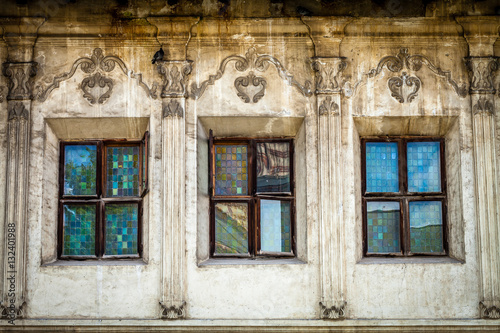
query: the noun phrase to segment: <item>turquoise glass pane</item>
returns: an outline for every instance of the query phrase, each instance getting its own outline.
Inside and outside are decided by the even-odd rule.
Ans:
[[[441,192],[441,177],[440,154],[440,142],[409,142],[407,145],[407,158],[408,180],[408,192]]]
[[[248,179],[247,162],[247,145],[215,145],[215,195],[248,195]]]
[[[129,204],[107,204],[105,207],[106,231],[105,255],[129,255],[138,254],[138,204],[133,203]]]
[[[96,194],[96,176],[97,164],[96,165],[97,156],[96,145],[65,145],[64,150],[64,195],[73,195],[77,196],[94,195]]]
[[[215,254],[248,254],[248,203],[215,203]]]
[[[410,218],[410,240],[411,244],[410,250],[414,253],[439,253],[443,252],[442,213],[442,203],[439,201],[414,201],[409,202]]]
[[[399,192],[398,161],[398,145],[394,142],[366,142],[366,192]]]
[[[289,201],[269,200],[261,200],[260,205],[261,251],[270,252],[291,252],[291,204]]]
[[[399,241],[400,235],[400,207],[399,202],[380,202],[372,201],[367,203],[367,253],[393,253],[400,252],[400,245]]]
[[[107,171],[106,194],[109,197],[139,196],[139,146],[125,146],[123,147],[107,147]]]
[[[257,171],[257,192],[290,192],[290,144],[287,142],[268,142],[264,143],[256,143]]]
[[[95,255],[96,208],[95,204],[87,205],[76,205],[68,204],[63,206],[63,249],[62,254],[65,255],[77,256],[82,255]]]

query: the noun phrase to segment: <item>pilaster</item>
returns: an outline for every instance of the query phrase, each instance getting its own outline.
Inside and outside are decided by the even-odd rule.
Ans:
[[[318,114],[319,155],[320,203],[320,258],[321,288],[320,317],[324,319],[343,319],[345,315],[345,230],[343,218],[342,200],[341,149],[341,111],[342,73],[346,66],[345,58],[339,57],[320,58],[316,57],[313,63],[313,67],[316,71],[316,91]]]
[[[500,318],[500,228],[498,190],[497,152],[495,146],[495,115],[494,95],[496,90],[493,84],[494,75],[498,68],[498,58],[489,56],[466,57],[466,64],[469,71],[471,101],[473,116],[473,131],[476,181],[476,212],[478,227],[479,260],[480,265],[481,291],[480,314],[482,318],[496,319]]]
[[[163,114],[162,129],[163,201],[163,221],[162,252],[161,256],[162,264],[161,287],[162,293],[160,302],[162,319],[176,319],[185,318],[184,284],[185,262],[185,220],[184,216],[185,202],[185,111],[187,79],[192,67],[190,61],[160,61],[157,66],[158,72],[162,78],[162,110]]]
[[[2,273],[1,317],[12,323],[17,318],[25,317],[26,295],[26,261],[28,205],[28,195],[30,124],[31,101],[33,97],[33,85],[37,70],[37,64],[32,62],[34,45],[38,28],[43,22],[43,18],[1,18],[0,23],[4,31],[4,38],[8,46],[8,61],[3,64],[3,75],[8,79],[7,110],[8,114],[7,135],[7,159],[6,170],[5,209]]]

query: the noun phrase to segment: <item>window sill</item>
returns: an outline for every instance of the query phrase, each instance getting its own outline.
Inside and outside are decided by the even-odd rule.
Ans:
[[[148,264],[141,258],[138,259],[111,260],[58,260],[54,262],[42,264],[42,267],[61,266],[144,266]]]
[[[443,256],[436,257],[434,256],[423,256],[421,257],[365,257],[356,263],[359,264],[419,264],[462,264],[465,262],[451,257]]]
[[[237,265],[288,265],[305,264],[307,263],[296,258],[241,258],[210,258],[198,264],[198,267],[218,266]]]

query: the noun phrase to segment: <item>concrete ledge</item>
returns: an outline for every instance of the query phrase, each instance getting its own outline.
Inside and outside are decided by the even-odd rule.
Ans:
[[[9,325],[6,320],[1,323],[0,330],[5,331],[69,331],[90,332],[101,332],[105,331],[116,332],[170,331],[179,332],[192,332],[196,331],[215,332],[345,332],[438,332],[500,332],[500,320],[449,319],[437,320],[426,319],[416,320],[370,320],[366,319],[334,321],[322,320],[176,320],[172,321],[164,320],[145,320],[141,319],[133,320],[101,320],[95,319],[79,320],[27,319],[15,321],[15,326]]]

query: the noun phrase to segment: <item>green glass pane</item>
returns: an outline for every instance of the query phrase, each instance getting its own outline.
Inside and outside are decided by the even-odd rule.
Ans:
[[[109,197],[139,196],[139,146],[125,146],[123,147],[107,147],[107,171],[106,194]]]
[[[246,145],[215,145],[215,195],[248,195],[248,180],[247,147]]]
[[[248,253],[248,203],[215,203],[215,253],[218,254],[230,253],[237,254],[244,254]]]
[[[399,202],[381,201],[371,201],[367,203],[367,253],[395,253],[400,252],[400,246],[399,242],[400,234],[400,230],[399,226],[400,222],[400,207]]]
[[[257,192],[290,192],[290,144],[287,142],[270,142],[266,143],[256,143],[257,157]]]
[[[72,195],[76,196],[95,195],[96,191],[97,150],[95,145],[65,145],[64,150],[64,195]]]
[[[106,231],[105,255],[129,255],[138,254],[138,204],[132,203],[128,204],[107,204],[105,207]]]
[[[291,204],[289,201],[269,200],[260,200],[260,217],[261,239],[261,251],[270,252],[291,252]]]
[[[65,255],[77,256],[82,255],[95,255],[96,209],[95,204],[87,205],[75,205],[69,204],[63,206],[63,249],[62,254]]]
[[[409,203],[410,217],[410,248],[412,253],[439,253],[443,252],[442,216],[442,203],[439,201],[413,201]]]

